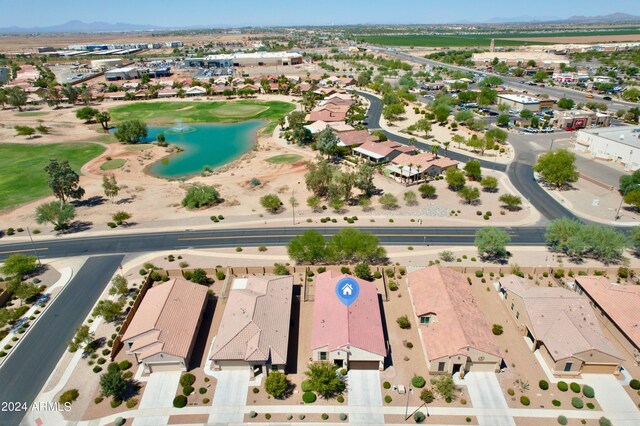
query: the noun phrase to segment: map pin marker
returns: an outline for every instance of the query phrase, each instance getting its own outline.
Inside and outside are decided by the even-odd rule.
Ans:
[[[336,285],[336,294],[341,302],[348,307],[356,300],[359,294],[359,284],[354,278],[350,277],[346,277],[339,280]]]

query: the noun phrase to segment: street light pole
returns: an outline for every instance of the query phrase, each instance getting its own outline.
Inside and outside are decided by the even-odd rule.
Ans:
[[[412,391],[412,388],[408,387],[407,390],[407,395],[405,411],[405,422],[408,418],[408,412],[409,396]]]
[[[27,229],[30,240],[35,257],[36,256],[39,266],[43,265],[42,264],[37,252],[34,242],[32,238],[32,235],[30,231],[30,229],[27,225]]]
[[[295,202],[296,204],[295,195],[295,191],[293,188],[292,191],[291,203],[292,207],[292,220],[294,226],[295,224]]]

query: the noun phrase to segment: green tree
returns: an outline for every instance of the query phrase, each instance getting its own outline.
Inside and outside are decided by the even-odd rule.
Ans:
[[[556,219],[550,222],[546,229],[545,236],[546,243],[556,250],[565,250],[570,239],[574,236],[579,234],[582,225],[579,221],[571,219],[565,217],[565,218]]]
[[[474,117],[473,112],[469,110],[463,110],[458,112],[457,112],[454,117],[457,122],[462,124],[467,122],[468,120],[472,120]]]
[[[263,207],[271,213],[277,213],[282,208],[282,203],[280,199],[277,195],[273,194],[268,194],[260,198],[260,203],[262,207]]]
[[[632,102],[637,102],[640,98],[640,90],[636,88],[628,88],[623,92],[621,96],[626,100]]]
[[[505,114],[502,114],[497,117],[497,125],[503,127],[507,126],[509,124],[510,120],[510,116]]]
[[[432,126],[431,121],[426,118],[421,118],[414,125],[416,130],[424,133],[426,138],[427,137],[428,137],[429,132],[432,130]]]
[[[507,132],[501,129],[500,129],[495,128],[490,130],[485,133],[485,139],[492,142],[497,143],[504,144],[508,136]]]
[[[321,207],[321,202],[320,198],[314,195],[307,198],[307,205],[311,208],[313,212],[318,212],[322,210]]]
[[[436,194],[436,188],[432,185],[427,183],[423,183],[418,189],[420,193],[422,198],[434,198]]]
[[[213,187],[200,184],[194,184],[188,189],[186,194],[182,201],[182,205],[190,209],[196,209],[204,207],[208,207],[217,203],[220,202],[220,197],[218,191]]]
[[[292,130],[298,128],[303,127],[306,122],[306,113],[302,111],[292,111],[287,117],[288,124],[289,126]]]
[[[117,275],[112,278],[111,282],[111,286],[109,290],[109,294],[112,295],[125,296],[129,291],[128,284],[128,280],[122,275]]]
[[[99,316],[103,317],[106,322],[113,322],[121,316],[122,314],[123,303],[109,300],[101,300],[92,311],[92,316]]]
[[[507,209],[511,211],[518,210],[522,204],[522,200],[520,196],[509,194],[503,194],[503,195],[499,197],[499,201],[503,203],[506,207]]]
[[[534,166],[534,170],[539,173],[546,182],[558,188],[562,187],[578,180],[579,174],[574,163],[575,161],[575,155],[569,152],[565,149],[560,149],[555,151],[551,151],[543,154],[538,158],[538,163]]]
[[[18,277],[21,281],[24,276],[36,270],[38,266],[37,259],[35,256],[29,256],[22,254],[12,254],[5,259],[1,269],[3,274]]]
[[[316,196],[321,197],[327,196],[329,192],[329,188],[332,182],[335,171],[335,167],[326,160],[321,160],[315,163],[311,162],[307,162],[308,171],[305,175],[306,188]]]
[[[118,195],[120,188],[118,184],[114,175],[108,176],[104,175],[103,178],[102,185],[104,192],[105,196],[109,198],[114,198]]]
[[[337,151],[337,145],[339,141],[338,137],[330,127],[326,128],[317,134],[316,145],[318,150],[329,158],[334,155]]]
[[[327,258],[332,261],[339,263],[344,262],[358,262],[375,263],[383,259],[386,255],[384,248],[380,247],[378,238],[371,234],[352,228],[343,228],[331,238],[327,245]]]
[[[476,234],[474,244],[477,248],[479,254],[483,257],[498,259],[506,256],[507,254],[506,246],[512,239],[506,231],[492,227],[486,227],[477,231]]]
[[[99,112],[97,109],[90,107],[82,107],[76,111],[76,117],[81,120],[84,120],[85,122],[89,122],[93,120]]]
[[[375,168],[371,165],[364,162],[359,165],[355,175],[355,187],[361,191],[366,197],[370,197],[376,189],[375,186],[373,176],[374,176]]]
[[[302,146],[310,142],[313,138],[311,132],[308,128],[304,127],[298,127],[293,129],[292,134],[292,138],[298,145]]]
[[[340,394],[345,390],[345,383],[337,376],[337,371],[340,367],[333,363],[322,362],[320,363],[312,363],[308,365],[309,370],[305,374],[308,378],[311,389],[319,395],[326,399],[328,399]]]
[[[277,399],[281,399],[285,394],[290,387],[290,384],[285,374],[281,373],[278,371],[271,371],[265,380],[265,391],[270,395]]]
[[[148,129],[146,124],[139,120],[129,120],[118,124],[117,129],[114,134],[117,140],[121,142],[134,144],[142,142],[147,137],[148,133]]]
[[[326,242],[323,236],[318,232],[314,230],[304,231],[302,235],[292,238],[288,244],[287,249],[289,257],[299,263],[308,263],[313,264],[325,260],[327,253]]]
[[[487,76],[477,84],[479,85],[477,86],[484,87],[500,86],[504,84],[504,80],[502,78],[495,76]]]
[[[333,212],[339,213],[342,209],[344,206],[344,202],[341,198],[336,195],[331,197],[328,204],[335,211]]]
[[[465,185],[466,181],[464,172],[456,168],[448,168],[445,173],[445,178],[448,185],[452,190],[457,191],[461,189]]]
[[[433,380],[433,386],[440,396],[446,400],[451,400],[455,396],[456,388],[452,375],[440,375]]]
[[[17,136],[27,136],[25,137],[30,138],[36,133],[36,129],[30,126],[16,125],[14,128],[16,131]]]
[[[458,196],[464,200],[467,204],[471,204],[477,201],[480,197],[480,192],[478,188],[474,187],[465,186],[458,192]]]
[[[104,112],[99,112],[95,114],[95,120],[99,123],[100,123],[103,129],[105,130],[109,130],[109,123],[111,119],[110,113],[106,111],[102,111]]]
[[[451,108],[447,105],[442,104],[444,105],[439,105],[434,108],[433,112],[438,123],[442,124],[446,123],[449,115],[451,111]]]
[[[398,202],[397,197],[390,193],[384,193],[379,199],[380,204],[386,209],[393,209],[397,207],[398,206]]]
[[[371,280],[372,277],[371,270],[369,265],[365,263],[358,263],[354,268],[354,275],[359,278],[365,280]]]
[[[400,116],[405,113],[405,109],[404,104],[398,103],[388,105],[383,108],[382,114],[385,120],[389,122],[394,122],[398,120]]]
[[[523,109],[520,113],[519,115],[522,119],[527,120],[533,119],[534,115],[533,111],[527,109]]]
[[[36,209],[36,217],[35,219],[38,224],[51,223],[56,231],[64,230],[69,228],[69,223],[74,219],[76,215],[74,206],[70,204],[62,204],[53,200],[52,202],[41,204]]]
[[[127,388],[127,381],[124,376],[122,370],[110,370],[106,373],[102,374],[100,378],[100,382],[101,394],[106,397],[112,396],[115,399],[122,399],[123,395]]]
[[[629,241],[630,243],[633,247],[636,252],[636,253],[640,252],[640,226],[635,226],[637,227],[632,228],[629,234]]]
[[[625,203],[632,205],[638,209],[640,209],[640,189],[637,190],[633,191],[632,191],[624,195],[623,199]]]
[[[27,93],[21,87],[17,86],[13,86],[5,89],[7,102],[11,107],[17,108],[21,113],[22,107],[26,105],[27,101]]]
[[[497,191],[496,190],[498,186],[498,182],[496,178],[491,176],[486,176],[480,181],[480,185],[482,186],[484,191],[491,192]]]
[[[544,81],[547,80],[548,76],[548,75],[546,72],[542,71],[538,71],[532,77],[534,81],[539,83]]]
[[[77,100],[80,94],[80,92],[76,87],[69,84],[65,84],[62,88],[62,94],[66,97],[69,104],[74,105]]]
[[[480,161],[476,160],[469,160],[465,165],[464,170],[466,175],[470,180],[477,181],[481,180],[482,177]]]
[[[569,98],[562,98],[558,100],[557,104],[559,108],[567,110],[573,108],[575,104],[574,100]]]
[[[125,211],[117,211],[116,213],[112,214],[112,219],[118,226],[121,225],[131,218],[132,216],[131,214]]]
[[[415,192],[411,191],[408,191],[403,194],[403,198],[405,202],[408,206],[412,206],[417,204],[417,197]]]
[[[624,195],[628,194],[633,191],[640,189],[640,170],[637,170],[630,175],[626,174],[622,175],[619,179],[619,193],[624,196]]]
[[[347,202],[351,199],[352,195],[352,191],[356,183],[357,179],[357,172],[342,172],[338,177],[336,182],[338,186],[339,193],[343,200]]]

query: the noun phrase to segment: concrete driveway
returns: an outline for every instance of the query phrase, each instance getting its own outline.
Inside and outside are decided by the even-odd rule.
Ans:
[[[470,372],[465,375],[462,381],[467,387],[472,404],[474,408],[487,408],[495,410],[504,410],[504,415],[493,415],[489,416],[485,415],[478,415],[478,421],[479,425],[496,426],[515,426],[514,419],[507,414],[508,406],[501,388],[500,387],[496,374],[492,372]]]
[[[212,410],[209,419],[209,423],[217,423],[221,424],[236,423],[242,423],[244,418],[244,413],[246,405],[248,388],[250,380],[250,372],[248,367],[245,369],[234,369],[214,372],[217,380],[215,391],[212,404]]]
[[[582,374],[583,381],[595,389],[595,397],[602,408],[604,412],[604,416],[609,418],[615,426],[634,426],[640,424],[640,413],[630,397],[621,385],[617,378],[610,374]]]
[[[380,372],[376,370],[350,370],[348,373],[348,403],[349,407],[382,407],[382,400],[380,378]],[[365,424],[369,425],[384,424],[384,414],[378,413],[359,413],[350,415],[349,422],[355,424]]]
[[[140,409],[161,408],[171,408],[176,391],[179,385],[179,381],[182,374],[182,371],[164,371],[151,373],[146,384],[145,389],[139,407]],[[143,426],[166,425],[169,419],[169,415],[165,416],[155,416],[134,418],[133,426]]]

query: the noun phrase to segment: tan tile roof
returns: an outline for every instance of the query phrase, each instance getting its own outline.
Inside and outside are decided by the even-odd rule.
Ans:
[[[617,358],[622,357],[616,349],[603,335],[599,322],[587,298],[567,289],[556,287],[545,287],[532,285],[529,281],[517,276],[512,275],[500,279],[500,283],[505,289],[522,298],[530,324],[531,331],[536,339],[542,341],[555,361],[572,356],[579,357],[580,353],[593,349]]]
[[[333,111],[325,109],[320,111],[313,111],[310,113],[308,121],[316,121],[321,120],[327,122],[331,122],[344,121],[346,117],[346,112],[338,111]]]
[[[378,137],[369,133],[367,130],[351,130],[353,131],[340,132],[338,136],[343,145],[348,146],[354,146],[361,145],[366,142],[375,142],[380,141]]]
[[[606,312],[607,316],[626,334],[627,338],[633,342],[636,347],[640,347],[640,287],[632,285],[622,285],[611,283],[605,278],[600,276],[575,276],[575,280],[584,290],[589,297]]]
[[[423,342],[430,360],[458,354],[467,355],[466,348],[472,348],[492,355],[501,356],[500,352],[490,327],[473,297],[471,288],[463,274],[438,265],[428,267],[408,273],[409,288],[415,313],[418,317],[428,314],[434,314],[437,321],[421,327]]]
[[[187,358],[193,340],[196,334],[196,330],[200,317],[201,310],[206,301],[207,295],[207,287],[184,280],[185,279],[177,278],[172,281],[160,284],[148,290],[143,299],[132,321],[123,336],[123,341],[133,340],[132,351],[142,351],[141,359],[160,352],[180,357]]]
[[[220,326],[213,345],[211,359],[217,361],[222,360],[269,361],[273,364],[286,364],[288,348],[291,308],[293,293],[293,276],[269,277],[252,276],[245,279],[236,278],[230,292]]]

